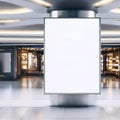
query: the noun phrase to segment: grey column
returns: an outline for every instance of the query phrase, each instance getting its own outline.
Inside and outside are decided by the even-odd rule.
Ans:
[[[52,106],[91,106],[96,105],[97,95],[93,94],[64,94],[66,95],[62,94],[64,95],[50,95],[50,101]],[[73,18],[88,17],[95,17],[95,13],[94,11],[86,10],[82,10],[84,11],[80,10],[81,11],[76,10],[62,10],[58,11],[52,11],[51,13],[51,17],[67,18]]]
[[[14,78],[16,81],[17,77],[17,48],[14,48]]]

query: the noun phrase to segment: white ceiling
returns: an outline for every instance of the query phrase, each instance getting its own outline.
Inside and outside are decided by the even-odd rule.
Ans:
[[[7,37],[10,35],[13,36],[14,36],[14,31],[20,31],[20,33],[16,33],[16,35],[21,36],[25,34],[22,34],[22,31],[34,31],[32,35],[37,36],[43,36],[44,24],[44,17],[49,17],[49,12],[48,14],[47,10],[52,10],[58,8],[58,9],[65,8],[69,9],[72,8],[72,9],[75,8],[79,9],[79,7],[83,7],[83,8],[92,6],[92,9],[96,10],[97,14],[96,15],[97,17],[101,17],[102,39],[104,43],[104,41],[106,37],[109,38],[109,37],[116,38],[116,36],[119,40],[120,36],[120,13],[114,13],[109,11],[115,8],[119,8],[120,6],[120,0],[114,0],[110,3],[109,4],[96,7],[93,7],[92,5],[97,2],[102,0],[45,0],[50,3],[50,5],[45,3],[37,3],[31,0],[0,0],[0,38],[2,38],[2,33],[4,36],[4,40],[6,35]],[[5,21],[8,20],[17,20],[19,21],[9,22]],[[31,36],[31,33],[28,32],[27,36]],[[9,34],[8,33],[10,31],[12,32]],[[110,32],[110,33],[107,32],[111,31]],[[117,32],[117,33],[114,32],[118,31]],[[42,0],[37,0],[40,1]],[[36,31],[36,34],[34,34],[35,33]],[[13,35],[12,33],[13,31]],[[39,33],[40,31],[40,35]]]

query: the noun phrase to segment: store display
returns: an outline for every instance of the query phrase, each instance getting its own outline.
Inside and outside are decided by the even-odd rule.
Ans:
[[[118,76],[119,72],[119,52],[117,48],[116,49],[112,48],[109,48],[104,50],[104,54],[105,55],[101,54],[101,73],[104,73],[104,75],[114,75]],[[106,59],[106,61],[103,60]],[[105,57],[107,58],[104,58]]]
[[[44,72],[44,62],[43,49],[39,48],[19,48],[19,50],[17,54],[18,54],[18,58],[17,59],[18,63],[17,67],[19,68],[18,72],[19,76],[21,73],[24,74],[29,74],[27,73],[32,74],[43,74]]]
[[[119,69],[119,57],[118,56],[113,54],[113,53],[109,54],[108,53],[107,60],[107,69],[112,72],[114,72],[117,76]]]
[[[26,70],[27,68],[27,53],[22,53],[21,56],[21,65],[23,70]]]

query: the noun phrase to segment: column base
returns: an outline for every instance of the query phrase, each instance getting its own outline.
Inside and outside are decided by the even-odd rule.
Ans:
[[[50,98],[51,106],[64,106],[62,107],[67,106],[65,107],[69,106],[68,107],[70,106],[72,107],[83,106],[95,106],[96,104],[97,99],[97,95],[88,95],[82,94],[84,95],[78,95],[70,94],[68,95],[51,95]]]

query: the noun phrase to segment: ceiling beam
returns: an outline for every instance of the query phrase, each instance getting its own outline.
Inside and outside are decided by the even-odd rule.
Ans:
[[[117,39],[108,39],[110,38],[106,39],[103,39],[105,38],[101,39],[101,43],[103,44],[104,43],[109,43],[107,44],[111,43],[119,45],[117,44],[120,43],[120,38],[116,40]]]
[[[30,44],[35,43],[39,44],[40,43],[44,43],[44,39],[42,38],[34,38],[34,41],[33,38],[28,37],[30,38],[14,38],[10,37],[12,38],[0,38],[0,44],[3,43],[8,43],[6,44],[11,43],[20,43],[18,44],[23,43],[21,44],[25,43]]]
[[[51,16],[50,15],[46,13],[35,13],[34,12],[30,13],[18,14],[0,14],[0,19],[36,19],[43,18]]]

